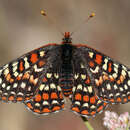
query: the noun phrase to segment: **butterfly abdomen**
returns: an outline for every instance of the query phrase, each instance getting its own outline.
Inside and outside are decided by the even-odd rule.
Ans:
[[[61,74],[60,78],[59,83],[62,89],[63,93],[65,96],[70,96],[68,95],[72,94],[73,80],[72,69],[73,71],[72,64],[72,48],[73,48],[70,44],[66,43],[64,43],[61,47],[62,51],[61,60],[62,58],[61,72],[60,70]]]

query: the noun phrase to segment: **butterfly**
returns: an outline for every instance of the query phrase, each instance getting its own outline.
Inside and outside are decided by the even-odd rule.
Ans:
[[[29,109],[33,112],[39,114],[47,114],[60,111],[60,110],[64,109],[65,98],[69,98],[71,102],[71,110],[76,113],[82,116],[87,117],[95,116],[96,114],[101,112],[110,104],[126,103],[130,101],[130,69],[124,65],[99,52],[89,47],[85,44],[72,44],[72,40],[69,32],[65,32],[63,40],[61,44],[49,44],[41,47],[30,52],[11,62],[0,67],[0,100],[7,102],[20,102],[24,104]]]

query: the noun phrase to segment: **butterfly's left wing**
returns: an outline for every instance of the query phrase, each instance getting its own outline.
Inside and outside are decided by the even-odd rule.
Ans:
[[[17,102],[17,101],[22,102],[28,100],[29,100],[37,93],[38,87],[41,83],[41,81],[43,77],[42,75],[44,75],[48,69],[48,67],[50,67],[52,59],[56,59],[52,57],[55,57],[55,50],[58,52],[56,48],[57,48],[58,45],[54,44],[50,44],[52,45],[47,45],[40,48],[34,50],[28,53],[9,63],[4,65],[5,66],[0,67],[0,100],[8,102],[8,101]]]
[[[79,57],[79,59],[78,63],[81,63],[80,66],[86,69],[87,73],[91,80],[93,85],[93,88],[95,92],[99,99],[109,103],[126,103],[130,101],[130,69],[124,65],[120,63],[101,53],[93,49],[88,47],[85,45],[76,45],[77,48],[74,54],[76,56],[74,57]]]

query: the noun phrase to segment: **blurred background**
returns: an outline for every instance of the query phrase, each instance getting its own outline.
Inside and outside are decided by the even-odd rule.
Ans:
[[[22,55],[23,54],[41,46],[48,43],[60,43],[63,37],[59,31],[57,31],[56,26],[63,32],[68,31],[73,32],[77,26],[81,25],[82,27],[78,29],[79,30],[72,35],[73,43],[84,43],[102,52],[119,61],[129,67],[130,67],[130,14],[129,16],[130,8],[130,0],[99,0],[101,1],[93,0],[40,0],[36,1],[32,0],[0,0],[0,66]],[[0,130],[86,130],[86,128],[80,117],[71,112],[69,109],[70,104],[66,104],[66,110],[55,114],[51,114],[48,116],[39,116],[35,115],[26,109],[23,104],[7,104],[0,102]],[[104,112],[99,114],[94,118],[90,118],[89,121],[95,130],[105,130],[103,123]],[[129,104],[119,105],[111,105],[106,109],[109,110],[114,111],[120,114],[126,111],[130,112],[130,102]],[[40,9],[45,9],[49,17],[53,20],[55,24],[53,24],[46,19],[48,18],[40,16]],[[96,12],[96,16],[90,20],[87,24],[84,24],[84,20],[86,20],[88,16],[92,12]]]

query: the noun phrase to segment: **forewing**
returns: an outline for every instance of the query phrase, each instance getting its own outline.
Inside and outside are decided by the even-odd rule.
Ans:
[[[21,101],[19,102],[31,99],[36,93],[42,77],[40,76],[44,74],[45,74],[47,69],[50,65],[52,59],[50,57],[52,56],[58,45],[54,44],[52,44],[50,45],[44,46],[35,50],[32,51],[9,63],[10,64],[5,64],[4,66],[0,67],[0,100],[7,101],[12,101],[14,102]]]
[[[82,63],[82,65],[87,71],[89,76],[92,81],[93,87],[97,96],[102,100],[113,103],[128,103],[126,102],[130,101],[130,69],[124,65],[103,54],[95,50],[84,45],[76,45],[77,48],[75,52],[75,56],[78,55],[80,55],[81,59],[80,63]],[[77,53],[80,52],[79,54]]]

